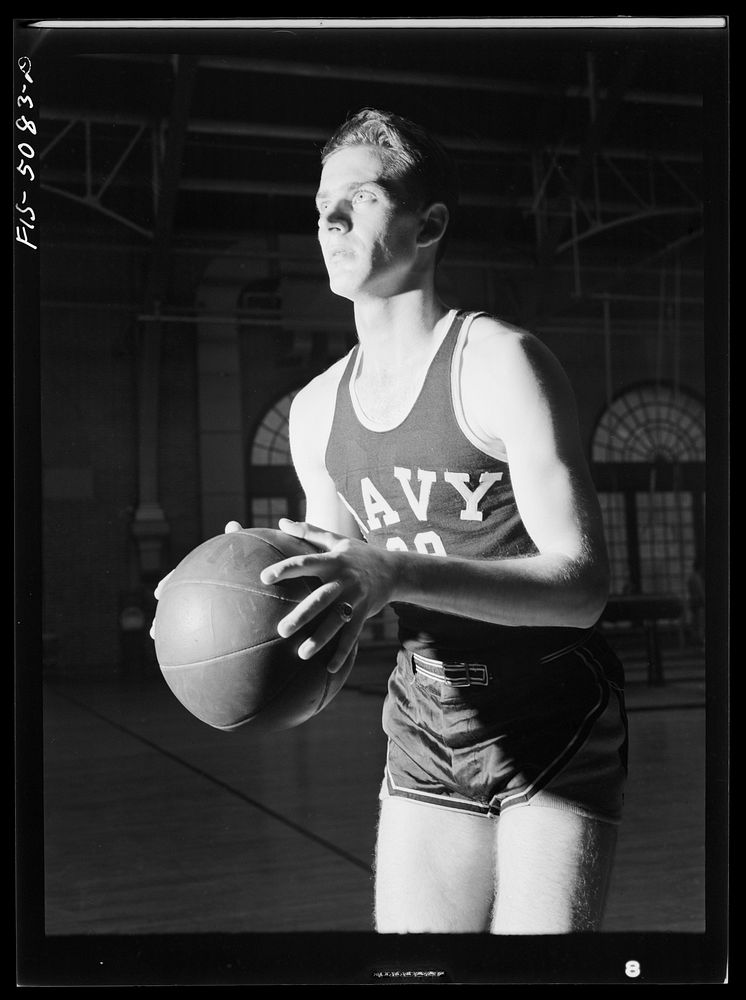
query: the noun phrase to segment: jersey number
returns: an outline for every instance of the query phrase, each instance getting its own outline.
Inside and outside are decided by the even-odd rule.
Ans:
[[[429,554],[445,556],[447,554],[440,536],[435,531],[425,531],[417,534],[414,538],[414,545],[417,552],[424,554]],[[392,551],[408,551],[408,547],[405,541],[399,537],[392,537],[387,539],[386,546],[387,550]]]

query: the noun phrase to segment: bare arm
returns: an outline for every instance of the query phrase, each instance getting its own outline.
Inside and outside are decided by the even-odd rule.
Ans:
[[[347,537],[359,538],[361,534],[353,516],[343,503],[326,469],[325,455],[333,418],[338,380],[343,365],[339,362],[333,368],[316,378],[295,397],[289,414],[289,437],[292,460],[306,499],[306,522]]]
[[[446,582],[440,567],[421,560],[402,558],[398,565],[396,599],[506,625],[553,625],[586,627],[596,621],[607,599],[608,570],[601,518],[597,498],[582,450],[573,395],[567,377],[552,354],[535,337],[501,327],[487,318],[476,321],[463,357],[462,394],[469,406],[468,415],[483,436],[501,440],[506,447],[516,501],[524,524],[539,552],[535,556],[490,561],[450,560]]]

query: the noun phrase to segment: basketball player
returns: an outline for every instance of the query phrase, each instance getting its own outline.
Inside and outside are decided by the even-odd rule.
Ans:
[[[626,741],[621,667],[594,629],[607,597],[607,563],[598,504],[581,447],[571,386],[556,360],[536,337],[488,315],[449,308],[435,292],[435,273],[456,199],[452,168],[444,150],[416,125],[393,115],[367,109],[344,124],[324,148],[318,195],[318,236],[332,291],[352,301],[359,344],[296,396],[289,418],[293,461],[307,498],[306,523],[280,522],[281,529],[315,544],[319,554],[284,559],[261,574],[265,583],[311,574],[322,584],[279,624],[285,637],[313,620],[315,629],[299,650],[307,659],[337,635],[339,646],[328,669],[335,672],[354,649],[366,620],[391,603],[399,615],[401,646],[382,715],[389,748],[381,797],[376,863],[375,918],[378,932],[556,934],[599,929],[621,811]]]

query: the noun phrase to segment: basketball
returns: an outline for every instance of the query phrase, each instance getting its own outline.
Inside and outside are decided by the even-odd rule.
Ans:
[[[253,528],[220,535],[202,543],[182,560],[162,585],[153,628],[156,656],[165,682],[181,704],[199,720],[224,732],[246,727],[252,731],[275,731],[296,727],[319,713],[340,691],[354,663],[355,649],[338,673],[330,674],[325,668],[335,649],[334,639],[309,660],[299,659],[297,649],[313,630],[312,624],[286,639],[277,634],[277,624],[320,583],[309,576],[265,585],[259,580],[262,569],[285,558],[319,551],[308,543],[274,529]]]

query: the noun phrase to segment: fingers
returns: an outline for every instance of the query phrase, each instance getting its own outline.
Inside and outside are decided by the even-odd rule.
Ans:
[[[278,623],[277,631],[283,638],[287,638],[299,631],[341,599],[341,586],[336,582],[330,582],[317,588],[303,600],[287,615]],[[337,612],[333,617],[336,621],[336,627],[327,638],[330,638],[345,623]]]
[[[156,600],[160,600],[163,588],[169,579],[172,575],[174,571],[173,570],[164,577],[159,581],[154,590],[154,596]]]
[[[319,626],[312,636],[304,641],[299,648],[298,654],[301,659],[308,660],[319,652],[342,630],[343,622],[332,611],[322,619]]]
[[[365,612],[352,610],[352,618],[340,613],[345,603],[354,600],[350,595],[350,587],[339,577],[340,567],[337,558],[339,548],[333,556],[331,551],[347,538],[343,536],[317,527],[306,522],[295,522],[285,518],[279,520],[279,528],[286,533],[306,541],[322,550],[318,554],[292,557],[265,568],[259,577],[266,586],[286,579],[314,576],[322,580],[333,572],[335,577],[322,584],[278,624],[278,633],[284,637],[289,637],[313,621],[317,625],[313,634],[302,642],[298,650],[299,658],[306,660],[312,658],[336,638],[337,645],[325,669],[333,674],[341,669],[355,650],[366,618]]]
[[[316,555],[293,556],[264,568],[260,574],[260,581],[266,585],[270,585],[282,580],[307,576],[313,576],[320,577],[328,567],[329,559],[323,552]]]
[[[356,643],[365,619],[365,614],[356,614],[351,604],[343,600],[342,588],[338,580],[320,586],[278,623],[277,632],[286,639],[312,623],[316,624],[313,634],[302,642],[298,650],[299,657],[304,660],[310,659],[337,637],[337,646],[327,666],[329,673],[336,673],[346,661],[351,650]]]
[[[332,674],[337,673],[345,664],[351,656],[356,656],[359,636],[359,631],[355,631],[354,633],[350,632],[349,637],[345,634],[341,637],[334,655],[327,665],[327,671]]]
[[[173,570],[160,580],[154,589],[154,596],[157,601],[161,599],[164,586],[172,575],[174,571]],[[241,524],[236,521],[230,521],[225,526],[224,533],[230,533],[243,530]],[[151,625],[149,632],[151,638],[155,640],[155,627],[154,622]]]
[[[286,533],[302,539],[325,550],[330,550],[345,537],[334,532],[319,528],[306,522],[296,522],[286,518],[281,518],[278,523],[280,529]]]
[[[334,607],[327,614],[321,621],[319,626],[314,634],[303,642],[299,648],[298,654],[301,659],[308,660],[322,650],[333,638],[338,637],[337,645],[326,667],[327,671],[332,674],[337,673],[347,661],[350,654],[357,645],[363,622],[360,616],[354,616],[349,623],[344,622]]]

